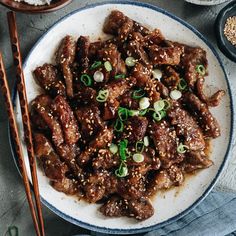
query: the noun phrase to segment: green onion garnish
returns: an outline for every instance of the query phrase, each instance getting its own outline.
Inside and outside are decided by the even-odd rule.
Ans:
[[[144,146],[147,147],[149,146],[149,138],[150,137],[146,136],[144,138]]]
[[[122,161],[119,167],[115,172],[115,175],[121,178],[124,177],[126,177],[128,174],[128,169],[126,163]]]
[[[123,122],[119,119],[117,119],[115,123],[114,128],[116,132],[123,132],[124,128],[124,126]]]
[[[109,149],[112,154],[116,154],[118,151],[118,146],[116,144],[112,143],[109,148]]]
[[[153,78],[159,80],[162,78],[162,72],[158,69],[154,69],[152,72]]]
[[[185,80],[182,78],[181,77],[178,85],[178,89],[181,91],[182,91],[186,90],[188,86],[186,80]]]
[[[166,99],[161,100],[165,103],[165,105],[163,109],[164,110],[168,110],[171,106],[170,102]]]
[[[141,113],[137,110],[129,110],[128,112],[129,116],[137,116]]]
[[[14,226],[10,226],[10,228],[9,226],[7,231],[9,235],[10,236],[18,236],[19,235],[18,231],[18,227]]]
[[[101,66],[102,64],[102,62],[100,61],[96,61],[90,66],[90,70],[96,69],[97,68]]]
[[[141,98],[145,96],[145,91],[143,89],[139,89],[134,91],[133,90],[132,97],[132,98],[137,99]]]
[[[144,110],[140,110],[139,113],[140,116],[144,116],[148,111],[148,109],[142,109]]]
[[[143,141],[139,141],[137,142],[136,143],[136,147],[135,145],[136,149],[137,154],[138,153],[142,153],[144,149],[144,142]]]
[[[135,58],[131,57],[127,57],[125,61],[125,63],[128,67],[132,67],[135,66],[136,62]]]
[[[187,151],[188,147],[189,146],[183,145],[181,142],[177,148],[177,152],[181,154],[185,153]]]
[[[107,99],[109,95],[109,93],[108,89],[103,89],[98,92],[98,96],[96,98],[97,101],[100,102],[105,102]]]
[[[171,99],[176,100],[180,99],[182,97],[182,93],[178,90],[173,90],[169,93],[171,94],[169,95]]]
[[[139,102],[139,108],[143,110],[143,109],[147,109],[150,105],[149,98],[148,97],[144,97],[140,99]]]
[[[165,105],[165,102],[162,100],[158,100],[160,101],[156,101],[154,104],[155,113],[156,112],[158,112],[164,109]]]
[[[204,66],[202,65],[198,65],[196,66],[196,70],[200,75],[204,76],[206,74],[206,70]]]
[[[117,76],[116,74],[114,78],[116,79],[120,79],[121,77],[122,79],[126,78],[126,75],[124,74],[118,74]]]
[[[86,86],[91,86],[92,82],[92,81],[91,77],[87,74],[82,74],[80,78],[81,82]]]
[[[133,156],[133,160],[137,163],[139,163],[144,161],[144,155],[143,155],[140,153],[135,153]]]
[[[159,122],[159,121],[163,120],[161,119],[163,118],[166,116],[166,112],[163,110],[158,112],[153,113],[153,118],[154,120]]]
[[[127,150],[128,140],[124,139],[125,140],[120,141],[119,146],[119,153],[121,160],[125,161],[127,158],[126,154],[127,152],[126,148]]]
[[[124,121],[128,119],[129,111],[127,108],[119,107],[118,110],[118,115],[121,121]]]
[[[113,71],[112,70],[112,66],[110,62],[108,61],[107,60],[104,64],[104,66],[107,72]]]

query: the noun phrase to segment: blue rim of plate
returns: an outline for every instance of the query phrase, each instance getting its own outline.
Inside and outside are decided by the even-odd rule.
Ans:
[[[49,30],[52,30],[54,27],[67,18],[81,11],[96,7],[103,5],[112,4],[133,5],[147,8],[161,13],[175,20],[183,25],[189,29],[197,35],[211,50],[218,61],[226,79],[227,87],[230,99],[231,119],[231,127],[229,141],[225,156],[223,161],[215,177],[209,186],[205,191],[200,198],[199,198],[190,206],[182,212],[174,216],[169,219],[155,225],[150,226],[141,228],[127,229],[120,229],[116,228],[112,229],[104,227],[97,226],[87,223],[83,222],[65,214],[57,209],[41,197],[41,202],[56,214],[67,221],[81,227],[97,232],[105,233],[110,234],[133,234],[142,233],[158,229],[168,224],[172,223],[180,218],[184,216],[195,208],[210,192],[216,183],[227,161],[231,147],[232,139],[234,124],[234,115],[233,102],[232,95],[229,82],[222,62],[213,46],[211,44],[201,33],[188,23],[176,16],[163,9],[153,5],[146,3],[122,0],[114,0],[112,1],[105,1],[100,3],[87,5],[87,6],[78,9],[68,14],[59,20],[50,27],[39,39],[30,51],[23,64],[23,69],[26,66],[29,56],[35,48],[43,39]],[[13,157],[15,163],[18,170],[19,171],[14,145],[9,129],[8,131],[10,144]],[[17,91],[16,88],[16,83],[13,89],[13,94],[12,99],[15,109],[15,103]]]

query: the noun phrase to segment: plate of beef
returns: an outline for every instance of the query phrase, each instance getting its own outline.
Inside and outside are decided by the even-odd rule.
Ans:
[[[42,202],[59,216],[79,226],[96,231],[107,233],[126,234],[145,232],[172,222],[190,211],[205,198],[219,178],[227,159],[230,146],[233,127],[232,99],[229,84],[222,64],[213,47],[196,29],[166,11],[150,5],[134,2],[120,1],[89,6],[74,12],[59,21],[41,37],[30,52],[24,64],[26,87],[30,107],[35,153],[38,164],[38,178]],[[16,97],[15,114],[20,113],[19,103]],[[23,134],[21,118],[18,114],[17,119],[20,130]]]

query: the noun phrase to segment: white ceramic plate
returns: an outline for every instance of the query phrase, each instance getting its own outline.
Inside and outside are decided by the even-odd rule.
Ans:
[[[211,168],[201,171],[195,176],[188,179],[182,188],[173,189],[163,194],[158,194],[152,200],[155,211],[154,216],[147,220],[142,222],[138,222],[132,219],[124,217],[118,218],[107,218],[98,212],[99,205],[93,204],[88,204],[83,201],[78,202],[74,197],[70,197],[53,189],[49,184],[47,179],[40,169],[38,171],[39,185],[43,203],[58,215],[70,222],[83,227],[97,231],[111,233],[123,234],[136,233],[147,231],[171,222],[184,215],[196,206],[209,192],[215,183],[221,172],[226,160],[229,149],[232,129],[232,120],[233,120],[231,96],[226,76],[224,70],[218,57],[214,50],[198,32],[186,23],[165,11],[153,6],[136,2],[119,1],[89,6],[78,10],[65,17],[58,22],[45,34],[40,39],[30,52],[25,62],[24,67],[28,100],[30,101],[36,97],[41,91],[33,79],[32,72],[36,67],[46,62],[53,62],[53,56],[60,41],[65,35],[69,34],[77,37],[80,35],[90,35],[91,40],[95,40],[99,37],[106,37],[102,32],[102,28],[105,18],[112,10],[117,9],[123,12],[130,17],[150,28],[160,28],[167,39],[174,40],[194,46],[202,46],[207,52],[207,57],[209,61],[209,75],[207,79],[207,90],[212,93],[218,88],[226,90],[226,94],[220,106],[211,110],[221,125],[222,133],[221,137],[212,142],[212,151],[211,158],[215,163]],[[16,105],[17,121],[21,124],[19,104],[17,101]],[[20,131],[23,137],[22,125],[20,125]],[[27,153],[24,147],[24,154],[26,159]]]

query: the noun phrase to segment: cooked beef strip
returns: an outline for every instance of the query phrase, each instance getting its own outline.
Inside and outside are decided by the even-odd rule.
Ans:
[[[158,100],[160,99],[160,93],[156,90],[161,87],[160,86],[156,80],[150,78],[152,69],[150,68],[145,67],[139,63],[137,63],[134,68],[132,74],[133,77],[137,79],[137,85],[140,87],[144,88],[144,89],[147,93],[149,96],[151,102],[153,103]]]
[[[161,47],[154,45],[153,45],[149,47],[149,54],[150,60],[153,65],[178,65],[180,62],[181,56],[183,53],[183,48],[181,47]]]
[[[172,89],[177,89],[178,83],[179,85],[180,79],[179,74],[177,73],[173,67],[169,66],[167,66],[164,70],[164,75],[162,79],[163,84],[169,88],[169,89],[174,90]]]
[[[119,102],[116,100],[132,87],[136,84],[136,79],[132,77],[128,77],[130,78],[115,80],[109,83],[105,86],[105,89],[107,89],[109,93],[108,99],[107,100],[104,105],[104,113],[103,118],[104,120],[108,120],[114,118],[118,109],[119,105]]]
[[[205,78],[198,78],[197,82],[196,83],[196,92],[199,98],[205,103],[209,106],[214,107],[218,106],[222,98],[225,94],[225,91],[221,90],[218,91],[213,94],[212,96],[208,97],[204,94],[203,88],[205,80],[203,79]]]
[[[33,110],[38,114],[49,128],[51,132],[53,143],[57,146],[58,146],[64,142],[64,138],[62,128],[60,124],[57,119],[53,116],[51,108],[52,103],[52,99],[49,96],[45,95],[40,95],[33,100],[31,105]]]
[[[203,132],[206,137],[210,137],[215,138],[219,136],[220,136],[220,127],[217,121],[213,116],[209,110],[206,104],[200,101],[200,100],[197,96],[192,93],[189,92],[184,95],[184,103],[185,101],[187,107],[189,108],[192,113],[196,113],[196,117],[199,123],[202,128]]]
[[[104,123],[101,118],[100,115],[100,111],[97,106],[93,105],[89,105],[85,106],[82,106],[77,108],[75,112],[76,116],[81,128],[81,131],[82,139],[86,141],[90,140],[90,139],[104,128]]]
[[[91,159],[91,158],[95,152],[99,149],[105,148],[112,142],[113,136],[113,130],[109,128],[106,127],[102,130],[101,130],[89,144],[87,148],[81,153],[77,159],[77,163],[81,166],[85,166]]]
[[[49,141],[44,135],[39,133],[35,133],[34,136],[34,144],[35,154],[38,159],[42,162],[44,171],[45,171],[46,176],[50,179],[52,186],[58,190],[67,194],[75,194],[77,191],[76,181],[73,181],[65,177],[65,175],[68,170],[68,168],[66,164],[60,161],[60,159],[53,149],[53,148]]]
[[[50,96],[54,97],[58,95],[66,96],[65,86],[63,82],[61,81],[57,67],[51,64],[48,64],[46,63],[42,66],[37,67],[34,71],[34,75],[36,79],[39,84]]]
[[[131,40],[133,41],[129,41],[127,44],[126,51],[127,49],[127,55],[130,56],[134,57],[136,60],[145,65],[147,65],[149,64],[149,60],[148,56],[143,47],[141,43],[135,40]]]
[[[97,154],[96,157],[94,157],[92,164],[93,168],[96,169],[105,169],[107,170],[118,166],[120,162],[120,157],[118,155],[114,155],[107,149],[100,149]]]
[[[121,198],[117,196],[112,196],[105,204],[101,206],[99,210],[103,215],[111,217],[119,217],[124,216],[128,214],[128,207],[126,203],[127,203],[127,201],[123,202],[125,201]]]
[[[143,40],[144,41],[144,45],[147,49],[148,48],[152,45],[159,45],[163,42],[164,38],[164,37],[159,29],[154,29],[154,30],[150,32],[145,36]]]
[[[204,150],[205,146],[205,143],[202,131],[201,130],[197,123],[189,113],[181,108],[178,102],[172,102],[172,106],[167,112],[171,122],[171,125],[175,126],[177,136],[183,136],[184,138],[184,144],[189,147],[187,148],[190,150],[195,151],[200,150]]]
[[[78,61],[78,66],[81,72],[84,72],[89,66],[89,57],[88,59],[89,54],[90,44],[89,37],[84,36],[80,36],[77,41],[76,55],[77,63]]]
[[[111,63],[112,67],[111,76],[113,76],[113,77],[117,74],[126,74],[126,67],[124,62],[121,58],[121,54],[118,50],[116,45],[112,44],[109,44],[108,46],[99,50],[98,51],[98,58],[103,61],[105,62],[108,61]]]
[[[139,101],[137,99],[133,99],[132,96],[133,91],[129,91],[131,90],[128,91],[121,96],[119,100],[120,100],[120,105],[121,107],[125,107],[133,110],[138,110],[139,108]]]
[[[165,121],[158,122],[160,123],[152,122],[149,126],[148,131],[153,141],[157,151],[158,151],[160,160],[161,160],[161,166],[164,168],[169,168],[172,164],[176,163],[180,163],[183,159],[184,158],[183,154],[179,154],[177,151],[178,141],[175,130],[171,129],[170,125]]]
[[[197,79],[202,77],[196,70],[196,66],[199,65],[203,65],[207,70],[207,65],[208,65],[206,57],[206,50],[205,52],[202,48],[196,47],[192,47],[184,45],[184,54],[183,54],[181,59],[181,63],[180,63],[183,68],[185,72],[184,78],[187,82],[189,86],[189,87],[193,89],[197,80]]]
[[[64,136],[65,138],[65,142],[68,144],[74,144],[78,141],[80,137],[79,128],[75,117],[74,114],[66,100],[61,96],[57,96],[52,103],[52,108],[54,113],[58,118],[58,119],[60,122],[63,129]]]
[[[190,173],[195,171],[199,169],[202,169],[210,167],[213,163],[209,158],[208,159],[206,155],[203,151],[199,152],[196,152],[192,151],[186,154],[186,158],[182,165],[182,168],[184,172]]]
[[[122,134],[121,139],[127,139],[130,144],[134,144],[138,141],[143,140],[144,137],[147,129],[148,123],[148,121],[146,117],[132,116],[134,117],[130,117],[125,124],[124,131]]]
[[[57,51],[56,59],[56,63],[59,65],[60,65],[65,81],[66,86],[66,90],[68,97],[73,97],[73,76],[72,72],[71,67],[74,61],[76,52],[76,43],[72,36],[67,36],[65,37],[64,37]]]
[[[72,100],[70,102],[74,105],[72,106],[76,108],[82,105],[95,104],[96,106],[97,102],[96,99],[97,93],[95,89],[88,87],[82,87],[81,85],[77,85],[77,90]]]

